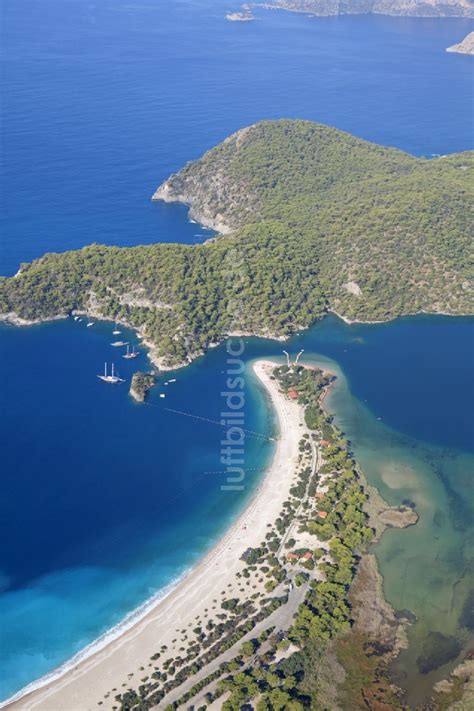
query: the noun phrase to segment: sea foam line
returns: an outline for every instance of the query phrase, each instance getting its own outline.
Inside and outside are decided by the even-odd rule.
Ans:
[[[92,642],[84,647],[72,657],[59,666],[38,679],[30,683],[11,696],[0,702],[0,709],[4,708],[10,704],[62,677],[77,665],[103,649],[113,641],[119,638],[141,620],[176,589],[194,568],[190,567],[174,580],[154,594],[138,607],[131,611],[118,623],[113,627],[105,632]]]

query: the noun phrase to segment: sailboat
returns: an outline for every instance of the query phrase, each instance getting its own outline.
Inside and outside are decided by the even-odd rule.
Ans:
[[[133,359],[139,356],[139,352],[135,350],[135,346],[133,346],[133,348],[131,352],[130,351],[128,343],[127,345],[127,352],[122,357],[126,359]]]
[[[97,377],[105,382],[113,384],[121,383],[126,381],[115,375],[114,366],[112,362],[111,373],[109,376],[107,373],[107,363],[105,363],[104,371],[104,375],[98,375]]]
[[[115,328],[112,333],[114,334],[112,335],[117,335],[121,334],[121,332],[118,328],[118,326],[116,322],[115,324]]]

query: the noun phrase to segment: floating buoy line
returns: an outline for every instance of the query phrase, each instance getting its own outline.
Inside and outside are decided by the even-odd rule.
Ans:
[[[223,428],[228,428],[230,424],[226,421],[216,420],[202,416],[167,407],[160,408],[158,405],[148,402],[144,402],[150,407],[154,407],[168,411],[178,415],[188,417],[219,426]],[[275,437],[270,437],[259,432],[258,432],[241,427],[242,430],[247,436],[268,441],[275,441]]]
[[[267,471],[267,468],[263,467],[246,468],[244,467],[243,466],[242,471],[246,473],[251,472],[257,472]],[[209,471],[205,471],[202,473],[206,475],[213,474],[227,474],[230,472],[227,470],[213,470]]]
[[[242,427],[225,420],[216,420],[202,416],[172,408],[166,407],[159,408],[178,415],[187,417],[218,426],[224,428],[228,428],[233,426],[238,427],[244,432],[246,436],[267,441],[276,441],[276,437],[271,437],[262,433]],[[131,359],[137,357],[139,353],[134,346],[131,353],[129,349],[129,343],[125,341],[119,340],[109,344],[114,347],[120,347],[127,346],[127,352],[122,357],[126,359]],[[119,383],[126,382],[114,374],[114,364],[112,364],[112,374],[107,376],[107,363],[105,367],[104,375],[98,375],[97,377],[102,380],[109,383]],[[157,404],[144,401],[144,404],[150,407],[159,407]],[[166,385],[176,382],[176,378],[171,378],[163,384]],[[114,335],[122,333],[115,323]],[[77,315],[73,317],[75,321],[82,321]],[[159,397],[164,399],[166,395],[160,392]],[[95,322],[89,322],[86,326],[92,326]],[[245,471],[256,471],[259,469],[248,469]],[[223,473],[221,472],[205,472],[208,473]]]

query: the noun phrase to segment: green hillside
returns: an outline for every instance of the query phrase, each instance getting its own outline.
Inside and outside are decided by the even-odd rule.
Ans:
[[[241,130],[160,186],[154,198],[191,203],[193,216],[226,229],[228,234],[198,246],[161,244],[131,248],[118,248],[93,245],[78,251],[47,255],[21,268],[19,276],[0,279],[0,312],[32,320],[66,314],[75,308],[123,321],[139,329],[157,352],[171,362],[183,361],[231,332],[241,331],[265,335],[287,334],[309,325],[331,308],[347,318],[382,320],[417,311],[457,313],[473,312],[468,283],[468,254],[471,248],[474,153],[466,153],[428,160],[363,141],[345,133],[309,121],[267,121]]]

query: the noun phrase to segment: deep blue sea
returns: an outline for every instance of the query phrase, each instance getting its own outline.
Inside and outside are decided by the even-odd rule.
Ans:
[[[200,242],[211,233],[188,221],[185,207],[151,203],[150,196],[163,179],[240,127],[264,118],[297,117],[322,121],[374,141],[428,156],[472,148],[472,58],[443,51],[473,28],[470,21],[373,17],[313,18],[282,12],[259,12],[254,23],[227,23],[221,0],[184,0],[167,3],[126,0],[2,0],[2,209],[0,274],[13,275],[21,264],[46,252],[77,248],[92,242],[126,245],[163,241]],[[221,492],[220,428],[210,422],[169,412],[165,406],[210,419],[220,417],[226,353],[221,346],[176,375],[177,382],[166,386],[162,378],[147,407],[132,403],[125,385],[112,389],[94,377],[112,357],[126,380],[137,367],[147,368],[145,353],[131,365],[110,348],[112,324],[86,325],[69,320],[25,329],[0,326],[2,463],[0,511],[0,666],[2,699],[67,661],[189,568],[215,540],[251,495],[272,452],[270,443],[249,437],[246,444],[247,484],[243,494]],[[474,319],[423,316],[381,325],[348,327],[333,316],[290,343],[292,351],[304,346],[307,357],[326,357],[340,372],[339,384],[330,402],[369,478],[394,503],[410,497],[419,507],[421,523],[405,532],[390,531],[377,548],[387,596],[395,606],[413,609],[421,621],[411,631],[413,651],[401,658],[397,674],[413,687],[425,688],[413,662],[431,630],[439,630],[469,643],[469,632],[459,626],[459,615],[470,585],[472,524],[472,420]],[[275,425],[266,400],[248,373],[245,414],[248,429],[271,434]],[[250,338],[244,358],[281,353],[281,345]]]

